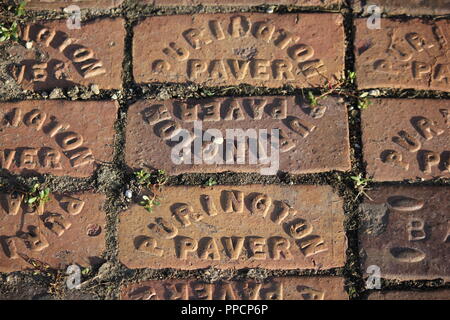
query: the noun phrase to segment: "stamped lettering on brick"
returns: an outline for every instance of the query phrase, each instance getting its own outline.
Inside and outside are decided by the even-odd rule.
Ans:
[[[449,53],[450,35],[450,22],[446,20],[441,20],[434,22],[428,22],[417,19],[402,21],[385,19],[381,20],[381,29],[367,29],[367,19],[356,19],[356,35],[355,42],[356,70],[358,77],[358,87],[362,89],[378,87],[450,91],[450,57]]]
[[[41,10],[63,9],[71,5],[75,5],[81,8],[111,8],[119,6],[124,0],[69,0],[24,0],[27,2],[26,9]]]
[[[362,267],[365,271],[369,265],[380,266],[381,278],[405,280],[444,278],[448,280],[450,276],[449,260],[450,226],[450,218],[449,214],[450,196],[448,188],[444,187],[383,187],[367,193],[373,201],[366,199],[361,208],[362,212],[361,227],[359,235],[362,252]]]
[[[243,281],[222,281],[214,283],[207,283],[195,280],[152,280],[126,286],[122,287],[121,294],[121,300],[346,300],[348,297],[344,290],[344,279],[336,277],[300,277],[284,278],[283,277],[266,279],[263,283],[251,280]]]
[[[11,173],[24,174],[41,174],[48,173],[59,176],[66,175],[81,177],[90,176],[101,161],[112,161],[114,134],[114,123],[116,118],[117,104],[113,102],[77,102],[55,101],[24,101],[24,102],[0,104],[0,132],[1,136],[0,155],[0,169]],[[98,113],[102,113],[102,117],[98,117]]]
[[[52,267],[61,269],[68,265],[76,263],[82,266],[88,266],[97,264],[101,261],[100,256],[105,246],[104,240],[105,228],[105,215],[101,210],[105,197],[101,195],[87,193],[71,194],[51,194],[51,201],[46,204],[43,210],[29,207],[23,200],[23,195],[19,193],[0,193],[0,272],[9,272],[33,268],[29,261],[36,260],[46,263]]]
[[[165,187],[161,205],[155,208],[151,217],[142,206],[135,205],[121,215],[119,230],[119,260],[130,268],[163,268],[194,269],[212,266],[225,269],[236,268],[259,267],[273,269],[286,268],[284,269],[310,268],[325,269],[344,266],[346,245],[343,224],[342,200],[327,186],[230,186],[206,188],[198,187]]]
[[[321,84],[328,78],[332,82],[342,74],[344,63],[344,40],[342,16],[337,14],[288,14],[282,16],[240,13],[238,14],[217,14],[150,17],[138,24],[134,29],[133,53],[134,59],[134,76],[137,83],[172,82],[180,83],[193,82],[212,86],[225,85],[234,85],[245,83],[258,86],[279,87],[288,84],[298,87],[309,87]]]
[[[259,172],[261,168],[273,167],[276,165],[251,160],[250,139],[258,139],[250,135],[257,130],[266,130],[269,134],[274,128],[279,130],[278,170],[294,173],[320,172],[330,170],[350,170],[348,128],[345,105],[337,102],[337,98],[327,98],[322,100],[320,106],[312,107],[300,97],[269,97],[231,98],[223,98],[181,101],[175,100],[163,101],[140,101],[130,107],[128,116],[125,155],[127,164],[133,168],[150,167],[165,169],[169,174],[179,174],[185,172],[218,172],[222,171]],[[178,132],[182,129],[188,130],[192,137],[197,136],[198,143],[202,145],[203,159],[194,148],[197,142],[193,141],[190,145],[193,150],[185,151],[181,150],[182,163],[175,163],[171,157],[173,151],[189,142],[179,137]],[[229,132],[235,129],[243,130],[237,135],[246,139],[240,146]],[[218,129],[223,137],[223,141],[219,143],[211,138],[208,133]],[[239,164],[235,157],[242,151],[245,156],[245,163]],[[202,133],[196,132],[195,121],[201,121]],[[236,150],[230,151],[228,140],[237,144]],[[232,163],[226,162],[233,157]]]
[[[362,112],[363,151],[368,173],[376,180],[381,181],[412,179],[420,178],[429,179],[440,177],[450,177],[450,127],[449,116],[450,104],[448,100],[402,99],[379,99],[372,101],[373,105]]]
[[[28,90],[45,90],[60,87],[64,88],[79,85],[97,84],[100,89],[121,89],[121,68],[123,57],[125,31],[122,19],[117,18],[113,19],[101,19],[82,24],[81,29],[69,29],[65,21],[58,21],[23,25],[21,32],[21,40],[34,44],[31,50],[20,51],[20,63],[11,65],[9,69],[11,75],[22,88]],[[36,59],[36,50],[45,53],[44,58]],[[102,30],[110,30],[110,32],[99,32]]]

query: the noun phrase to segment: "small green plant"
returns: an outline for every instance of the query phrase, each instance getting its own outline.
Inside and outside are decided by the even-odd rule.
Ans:
[[[359,176],[352,176],[350,177],[354,182],[356,190],[357,188],[358,193],[356,197],[356,200],[359,196],[364,195],[369,199],[372,200],[366,193],[365,191],[370,189],[367,188],[369,183],[372,181],[370,178],[364,178],[361,173],[357,175]]]
[[[135,172],[135,177],[139,185],[146,188],[150,191],[150,195],[144,195],[139,203],[141,205],[149,212],[153,211],[154,206],[159,206],[160,204],[159,195],[161,191],[161,186],[167,182],[167,176],[165,170],[156,170],[151,173],[146,171],[144,168],[140,170]]]
[[[336,94],[351,98],[356,99],[358,109],[362,110],[367,108],[372,102],[368,99],[368,93],[366,92],[358,96],[353,88],[352,90],[352,85],[354,85],[356,80],[356,72],[352,71],[348,71],[342,74],[340,78],[336,81],[334,83],[324,76],[325,81],[321,89],[322,93],[318,96],[316,96],[309,90],[306,98],[312,108],[320,104],[320,100],[332,94]]]
[[[368,98],[364,98],[362,99],[358,99],[358,108],[362,110],[367,109],[368,107],[371,103],[371,102]]]
[[[91,273],[91,269],[88,267],[84,268],[83,268],[81,272],[82,274],[82,275],[86,276],[90,274]]]
[[[11,40],[16,41],[18,41],[19,35],[17,22],[13,22],[9,27],[4,26],[6,25],[1,24],[0,27],[0,42]]]
[[[369,93],[365,92],[361,94],[360,94],[358,98],[358,105],[357,105],[360,110],[367,109],[368,107],[371,103],[371,101],[367,98],[368,94]]]
[[[314,95],[312,91],[308,91],[307,96],[308,101],[311,106],[313,106],[313,107],[318,105],[318,99],[320,98],[318,98]]]
[[[21,1],[16,9],[16,16],[19,17],[23,16],[25,13],[25,11],[26,1]]]
[[[142,197],[143,199],[140,203],[140,205],[144,206],[144,210],[145,208],[148,212],[152,212],[154,206],[158,206],[160,205],[160,201],[158,199],[156,195],[154,195],[151,197],[145,195]]]
[[[41,211],[40,213],[42,214],[43,209],[46,203],[50,201],[51,200],[50,195],[51,192],[49,188],[42,188],[40,184],[36,182],[33,186],[30,190],[30,191],[26,193],[24,199],[25,203],[32,207],[36,208]]]
[[[354,84],[354,83],[356,79],[356,72],[352,71],[347,71],[347,76],[345,79],[345,73],[344,76],[344,80],[345,80],[350,84]]]
[[[350,287],[348,290],[349,296],[352,297],[356,296],[357,292],[355,288],[354,287]]]
[[[30,257],[25,254],[21,253],[18,253],[19,257],[25,261],[27,263],[32,266],[33,274],[34,275],[41,275],[49,277],[53,277],[55,270],[51,268],[51,266],[46,263],[36,259]]]
[[[217,181],[214,178],[210,177],[205,183],[205,185],[210,187],[212,186],[217,185]]]
[[[134,174],[138,184],[141,186],[148,186],[150,183],[151,185],[151,174],[145,170],[143,169],[140,170],[135,172]]]
[[[138,184],[141,186],[148,187],[146,188],[151,189],[153,185],[162,185],[166,183],[167,181],[167,176],[165,170],[157,170],[151,173],[147,172],[144,168],[140,170],[135,172],[134,174]]]
[[[211,97],[209,96],[214,96],[215,93],[211,90],[207,89],[203,89],[203,93],[201,93],[202,96]]]
[[[18,41],[19,37],[19,30],[17,21],[17,18],[22,17],[25,13],[25,7],[26,3],[25,1],[21,1],[14,12],[13,13],[14,17],[11,18],[15,20],[9,24],[7,23],[0,23],[0,42],[11,40],[14,41]],[[12,6],[8,7],[8,11],[12,11]]]
[[[156,173],[156,182],[158,185],[162,185],[166,183],[167,181],[167,175],[165,171],[166,170],[157,170]]]

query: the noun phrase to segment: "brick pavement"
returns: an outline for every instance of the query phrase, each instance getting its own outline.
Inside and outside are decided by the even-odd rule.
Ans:
[[[213,1],[78,1],[84,15],[80,29],[69,29],[64,11],[65,1],[30,1],[20,29],[20,43],[0,42],[0,272],[0,299],[22,298],[178,299],[448,299],[449,191],[449,108],[450,76],[448,49],[450,41],[447,1],[436,1],[434,6],[415,2],[408,7],[397,2],[376,1],[384,15],[377,30],[359,1],[293,1]],[[227,141],[222,136],[230,129],[260,130],[280,128],[279,170],[269,175],[261,173],[262,163],[250,163],[251,138],[240,132],[244,147],[231,143],[234,163],[244,153],[243,163],[227,166],[222,162],[228,158],[219,154],[219,163],[207,163]],[[56,271],[48,284],[39,283],[37,273],[55,269],[63,273],[71,263],[82,267],[85,288],[95,288],[95,292],[62,293],[65,281],[56,280]],[[193,140],[201,146],[200,152],[189,143],[173,159],[174,137],[187,131],[197,134]],[[378,280],[375,269],[383,281],[379,291],[365,285]],[[194,163],[177,165],[174,161],[192,154]],[[140,171],[166,170],[148,177]],[[194,131],[197,120],[205,126]],[[264,156],[259,148],[252,155]],[[206,131],[213,139],[203,139]],[[45,201],[47,188],[51,201]]]

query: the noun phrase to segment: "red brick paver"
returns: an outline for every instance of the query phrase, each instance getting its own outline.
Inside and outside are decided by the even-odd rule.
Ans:
[[[129,268],[163,268],[194,269],[212,266],[223,269],[234,268],[303,269],[307,268],[324,269],[344,266],[346,242],[343,227],[343,216],[342,200],[327,186],[295,186],[283,187],[271,185],[251,185],[246,186],[184,187],[165,187],[162,193],[161,205],[154,208],[152,216],[141,206],[134,205],[127,211],[121,214],[119,229],[119,260]]]
[[[75,5],[81,8],[95,8],[104,9],[116,7],[122,4],[124,0],[78,0],[74,1],[64,0],[25,0],[26,4],[26,9],[41,10],[61,10],[70,6]]]
[[[333,80],[333,77],[339,78],[344,68],[344,37],[342,16],[338,14],[293,14],[279,15],[237,13],[233,14],[209,14],[150,17],[141,22],[134,28],[133,57],[134,76],[137,83],[172,82],[178,83],[193,82],[211,86],[237,85],[245,83],[257,86],[278,87],[288,84],[297,87],[309,87],[323,84],[326,78]]]
[[[48,173],[59,176],[68,175],[79,177],[91,176],[100,161],[112,161],[114,134],[114,123],[116,119],[118,105],[114,102],[103,102],[31,101],[12,103],[0,103],[0,168],[12,173],[23,174],[41,174]]]
[[[386,88],[394,88],[450,91],[450,57],[449,53],[450,35],[450,24],[448,20],[431,21],[427,22],[419,19],[413,19],[406,21],[381,19],[381,29],[368,29],[366,18],[355,19],[356,29],[355,46],[357,82],[360,89],[381,87]]]
[[[30,208],[23,201],[23,194],[10,194],[0,193],[0,272],[9,272],[27,269],[33,269],[32,265],[24,260],[34,259],[47,264],[54,268],[64,268],[68,265],[75,263],[84,266],[96,265],[101,261],[100,256],[105,247],[105,215],[101,210],[106,196],[87,193],[69,194],[51,194],[51,201],[46,204],[43,211]]]
[[[450,0],[434,0],[430,1],[410,0],[372,0],[368,1],[364,0],[352,0],[354,11],[359,13],[363,12],[367,12],[367,7],[374,5],[380,7],[381,11],[390,15],[397,15],[401,14],[414,15],[441,15],[450,13]]]
[[[450,290],[444,290],[420,291],[397,291],[377,292],[371,293],[368,298],[368,300],[450,300]]]
[[[183,5],[187,6],[198,5],[228,5],[243,6],[262,5],[266,4],[283,5],[310,6],[328,7],[332,5],[337,5],[343,2],[340,0],[140,0],[140,2],[150,4],[161,6],[176,5]]]
[[[65,20],[31,24],[23,26],[21,36],[22,40],[33,43],[33,48],[40,50],[44,54],[40,59],[36,59],[36,54],[33,49],[20,51],[21,63],[10,67],[12,75],[23,88],[29,90],[46,90],[58,87],[64,88],[79,85],[87,86],[91,84],[97,84],[100,89],[120,89],[122,85],[122,64],[123,60],[125,31],[124,26],[124,20],[120,18],[105,18],[81,24],[81,29],[69,29]]]
[[[372,101],[371,106],[362,112],[362,128],[364,160],[367,164],[367,173],[377,181],[384,181],[420,178],[427,179],[439,177],[450,177],[450,100],[402,99],[378,99]]]
[[[194,280],[152,280],[126,286],[122,287],[121,294],[121,300],[347,300],[348,296],[344,290],[344,278],[332,277],[280,277],[265,280],[262,284],[253,280],[239,281],[222,281],[214,283],[206,283],[202,281]]]
[[[164,169],[170,174],[178,174],[186,172],[218,172],[222,171],[259,172],[261,168],[275,168],[274,175],[277,169],[293,173],[307,173],[350,169],[348,126],[345,106],[334,98],[323,99],[319,107],[311,107],[300,97],[288,97],[277,96],[273,97],[224,98],[181,101],[173,100],[163,101],[140,101],[130,107],[127,124],[125,157],[128,165],[135,168],[150,167]],[[232,150],[234,157],[231,164],[226,164],[227,152],[231,149],[227,141],[236,140],[230,136],[227,140],[228,129],[242,129],[243,133],[235,135],[240,138],[250,129],[260,130],[265,129],[270,134],[272,129],[279,129],[279,161],[273,158],[272,164],[265,163],[261,157],[250,164],[250,144],[244,140],[245,164],[238,164],[236,157],[237,151]],[[180,141],[179,134],[181,129],[186,129],[194,137],[194,123],[197,119],[200,122],[203,130],[219,129],[224,141],[219,144],[212,142],[204,144],[204,156],[200,160],[190,148],[183,155],[183,163],[171,161],[171,154],[176,145],[183,145],[187,140]],[[270,145],[266,144],[264,148],[270,154]],[[206,135],[203,139],[211,141],[210,136]],[[205,152],[209,147],[213,148],[210,152]],[[277,155],[276,151],[270,157]]]
[[[361,207],[362,212],[359,236],[363,271],[370,265],[379,266],[382,278],[403,280],[432,279],[441,278],[450,280],[450,268],[448,263],[450,256],[448,245],[450,240],[450,218],[449,214],[450,196],[448,187],[400,187],[391,186],[379,188],[368,192],[368,196],[374,201],[366,199]]]

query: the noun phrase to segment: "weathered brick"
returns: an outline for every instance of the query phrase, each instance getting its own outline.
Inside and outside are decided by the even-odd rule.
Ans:
[[[277,277],[268,279],[261,283],[251,280],[229,281],[222,281],[214,283],[207,283],[197,280],[152,280],[121,287],[121,300],[347,300],[348,297],[344,289],[344,279],[336,277]]]
[[[450,290],[444,289],[445,290],[421,291],[396,291],[376,292],[372,293],[368,296],[368,300],[450,300]]]
[[[45,300],[50,298],[50,295],[46,292],[48,292],[48,288],[43,284],[37,281],[32,281],[28,278],[25,280],[19,278],[14,275],[9,275],[4,283],[0,289],[0,300]]]
[[[442,279],[450,279],[450,267],[448,263],[450,256],[450,252],[448,247],[450,240],[450,217],[449,213],[450,199],[449,187],[398,187],[391,186],[387,187],[381,187],[367,193],[371,200],[366,199],[361,207],[362,213],[359,234],[362,266],[363,270],[367,270],[368,266],[374,265],[380,267],[381,278],[407,280],[444,278]]]
[[[377,181],[386,181],[421,178],[428,179],[439,177],[450,177],[450,100],[402,99],[377,99],[372,101],[371,106],[362,112],[362,128],[364,160],[367,164],[367,173]]]
[[[352,0],[353,11],[360,13],[367,12],[367,7],[371,5],[377,5],[382,10],[380,11],[390,15],[398,15],[402,14],[413,15],[441,15],[450,13],[450,0],[444,0],[423,1],[413,0],[373,0],[369,1],[365,0]]]
[[[58,87],[65,88],[80,85],[88,86],[96,83],[100,89],[120,89],[122,85],[122,68],[125,31],[123,18],[107,18],[96,20],[86,23],[82,23],[80,29],[69,29],[65,20],[41,22],[26,25],[21,28],[21,40],[33,42],[33,49],[18,51],[22,56],[15,58],[22,62],[10,66],[10,73],[25,90],[46,90]],[[36,49],[40,52],[42,58],[36,59]]]
[[[134,77],[137,83],[173,82],[178,83],[194,82],[210,86],[235,85],[245,83],[257,86],[278,87],[289,85],[296,87],[308,87],[322,85],[327,77],[331,82],[340,77],[344,67],[344,37],[342,16],[338,14],[289,14],[281,15],[238,13],[234,14],[216,14],[180,15],[148,18],[139,23],[134,29],[133,52]]]
[[[99,162],[112,161],[113,154],[114,128],[118,106],[116,102],[70,102],[59,100],[61,101],[28,101],[0,104],[0,168],[10,173],[25,174],[43,174],[48,173],[59,176],[68,175],[79,177],[87,177],[93,173]]]
[[[139,0],[143,3],[161,6],[182,5],[186,6],[199,5],[223,5],[248,6],[269,4],[282,5],[310,6],[328,7],[334,5],[340,4],[343,2],[340,0]]]
[[[8,194],[0,193],[0,272],[9,272],[34,268],[31,264],[26,262],[27,259],[33,259],[47,264],[54,268],[63,269],[68,265],[76,263],[82,266],[89,266],[96,265],[101,262],[100,256],[105,247],[105,215],[101,210],[105,199],[103,195],[87,193],[65,194],[51,194],[51,200],[42,208],[31,208],[23,202],[23,195],[16,193]]]
[[[119,260],[129,268],[163,268],[194,269],[212,266],[223,269],[258,267],[272,269],[325,269],[344,266],[346,244],[343,226],[343,202],[328,186],[293,186],[285,187],[270,185],[251,185],[245,186],[183,187],[165,187],[161,194],[161,206],[155,206],[151,215],[141,206],[136,205],[121,214],[119,229]]]
[[[381,19],[381,29],[368,29],[366,18],[355,19],[356,29],[355,46],[357,82],[359,89],[373,88],[377,87],[390,88],[434,90],[450,91],[450,58],[448,54],[450,41],[450,20],[429,21],[414,19],[404,21],[389,19]]]
[[[116,7],[122,4],[124,0],[78,0],[74,1],[66,0],[25,0],[27,3],[25,8],[35,10],[61,10],[70,6],[75,5],[81,8],[93,8],[106,9]]]
[[[312,107],[299,96],[273,96],[275,97],[222,98],[180,101],[176,100],[160,101],[140,101],[130,107],[127,120],[125,157],[127,164],[133,168],[150,167],[164,169],[170,174],[179,174],[185,172],[216,172],[225,171],[248,172],[261,172],[262,168],[274,170],[266,174],[276,174],[278,169],[296,174],[337,170],[350,170],[350,164],[347,115],[345,105],[336,98],[326,98],[321,101],[321,106]],[[172,160],[171,153],[175,151],[176,146],[184,146],[189,138],[180,140],[180,129],[186,129],[193,138],[195,132],[218,129],[223,137],[216,135],[213,141],[221,140],[221,143],[213,142],[203,144],[203,157],[197,157],[202,151],[190,151],[198,141],[200,147],[202,140],[201,133],[196,134],[198,137],[182,155],[183,159],[182,164]],[[261,130],[266,130],[270,134],[272,129],[279,129],[279,152],[271,152],[270,145],[271,137],[268,144],[261,146],[272,161],[264,162],[262,156],[251,163],[250,157],[252,153],[249,141],[255,142]],[[242,129],[242,133],[236,133],[236,137],[251,136],[252,131],[255,137],[242,142],[242,150],[238,145],[237,149],[245,151],[245,164],[237,164],[237,151],[227,143],[237,139],[230,134],[229,129]],[[203,139],[211,141],[211,136],[206,134]],[[231,159],[231,163],[226,164],[226,159]],[[195,129],[196,124],[202,128]]]

